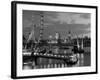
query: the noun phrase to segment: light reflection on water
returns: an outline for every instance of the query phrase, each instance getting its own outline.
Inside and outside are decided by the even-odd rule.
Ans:
[[[54,59],[52,59],[48,58],[50,59],[44,58],[38,58],[37,61],[37,65],[36,67],[33,60],[33,62],[34,70],[36,68],[40,69],[38,68],[52,68],[63,67],[61,68],[66,67],[75,67],[86,66],[90,66],[91,62],[90,64],[90,53],[80,53],[82,54],[77,53],[78,61],[76,64],[72,65],[67,65],[66,62],[62,61],[64,60]],[[63,54],[61,53],[66,54],[73,52],[70,50],[68,50],[56,48],[52,50],[54,51],[53,52],[56,54]],[[26,65],[24,65],[23,68],[26,69],[32,69],[32,66],[28,64]]]

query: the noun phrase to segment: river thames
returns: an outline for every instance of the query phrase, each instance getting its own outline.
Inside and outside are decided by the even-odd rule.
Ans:
[[[39,57],[41,58],[37,58],[37,64],[36,66],[34,59],[32,62],[31,59],[30,57],[28,58],[27,58],[26,62],[22,62],[27,64],[23,64],[23,69],[27,70],[28,69],[44,69],[48,68],[46,69],[51,68],[57,68],[72,67],[78,67],[91,66],[91,53],[85,50],[85,52],[80,54],[81,53],[77,53],[77,55],[76,53],[78,60],[75,64],[68,64],[63,60],[58,59],[44,58]],[[55,52],[53,53],[58,54],[65,53],[69,53],[72,51],[65,49],[60,49],[56,48],[52,50]],[[88,48],[84,48],[87,49],[88,51]]]

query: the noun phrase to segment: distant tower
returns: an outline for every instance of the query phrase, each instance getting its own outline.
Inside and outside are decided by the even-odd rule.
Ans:
[[[58,44],[59,42],[60,44],[60,34],[57,32],[56,31],[55,38]]]
[[[49,35],[49,39],[52,40],[52,35]]]
[[[40,42],[43,38],[43,31],[44,21],[44,17],[43,12],[40,12],[40,33],[39,40]]]
[[[68,34],[68,40],[71,40],[71,31],[69,31]]]
[[[60,34],[56,32],[55,35],[56,40],[60,39]]]

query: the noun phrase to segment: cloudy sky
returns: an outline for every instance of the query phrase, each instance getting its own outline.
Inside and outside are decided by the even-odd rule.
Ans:
[[[75,12],[77,13],[69,12],[57,12],[45,11],[43,12],[44,18],[44,32],[43,30],[44,34],[43,37],[46,38],[48,38],[49,35],[52,35],[54,38],[55,32],[59,32],[62,38],[63,38],[67,37],[69,29],[72,33],[72,36],[76,35],[81,36],[82,34],[85,35],[90,36],[90,27],[91,25],[90,20],[91,22],[90,18],[91,20],[90,16],[92,16],[88,13],[81,13]],[[23,30],[24,34],[26,34],[32,31],[33,30],[33,26],[36,25],[35,30],[34,28],[35,32],[35,36],[39,36],[40,22],[40,15],[41,11],[35,11],[23,10]]]

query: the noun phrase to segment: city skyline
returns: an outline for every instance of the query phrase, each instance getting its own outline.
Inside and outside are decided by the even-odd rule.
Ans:
[[[64,12],[55,12],[47,11],[43,11],[44,19],[44,27],[43,34],[43,38],[48,38],[50,34],[51,35],[54,37],[55,36],[55,32],[59,32],[62,37],[62,38],[66,38],[67,35],[68,37],[68,32],[70,31],[72,32],[72,36],[79,35],[77,36],[82,36],[82,35],[91,37],[90,36],[90,32],[91,34],[90,28],[91,24],[90,20],[91,22],[90,14],[88,13],[80,13]],[[36,29],[34,29],[35,33],[35,36],[39,36],[40,20],[40,12],[42,11],[37,11],[23,10],[23,32],[26,33],[31,32],[33,28],[34,25],[36,25]]]

